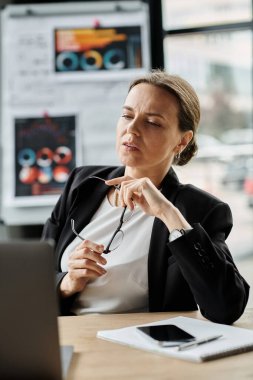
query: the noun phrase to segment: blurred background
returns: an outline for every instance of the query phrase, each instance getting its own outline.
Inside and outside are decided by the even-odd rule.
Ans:
[[[8,145],[7,141],[14,133],[17,139],[17,131],[23,118],[27,119],[28,114],[38,118],[39,113],[53,105],[51,112],[58,116],[56,110],[57,101],[52,99],[50,104],[41,99],[42,104],[34,106],[33,102],[34,96],[30,97],[30,106],[21,99],[24,95],[22,80],[19,91],[23,94],[17,102],[9,99],[16,94],[9,88],[14,88],[12,69],[6,62],[6,47],[9,43],[18,44],[18,40],[12,40],[9,34],[6,43],[6,33],[10,24],[13,32],[18,33],[18,23],[14,26],[9,22],[11,16],[5,13],[9,6],[22,7],[26,4],[41,4],[50,14],[53,3],[59,11],[70,4],[65,16],[69,15],[77,4],[92,4],[92,14],[99,17],[104,6],[108,3],[114,3],[116,7],[113,12],[119,11],[122,4],[121,12],[138,3],[145,16],[136,19],[135,23],[139,23],[145,36],[141,36],[142,52],[142,64],[135,64],[133,71],[129,66],[117,71],[117,78],[110,77],[110,82],[102,73],[99,82],[95,75],[91,83],[96,90],[96,97],[100,88],[103,97],[109,99],[109,110],[100,112],[101,102],[96,102],[96,108],[91,108],[83,114],[85,106],[89,107],[87,98],[82,95],[81,111],[75,109],[78,103],[77,97],[65,98],[65,104],[78,118],[77,127],[74,131],[81,146],[75,145],[79,153],[74,164],[118,164],[114,149],[114,130],[120,110],[120,106],[125,96],[129,80],[140,72],[157,67],[164,67],[168,72],[182,76],[191,83],[199,95],[202,113],[198,137],[199,150],[197,155],[187,167],[175,168],[182,182],[190,182],[212,193],[228,203],[231,207],[234,219],[234,227],[227,241],[237,266],[253,288],[253,119],[252,14],[252,0],[161,0],[140,2],[130,1],[118,1],[112,2],[96,1],[90,2],[0,1],[3,16],[1,22],[1,58],[2,63],[1,80],[1,129],[2,133],[1,146],[1,216],[0,239],[12,239],[18,237],[39,237],[44,223],[53,206],[53,202],[40,201],[46,193],[28,196],[28,201],[22,197],[23,204],[17,201],[17,192],[10,198],[9,193],[14,180],[8,177],[12,169],[5,158],[15,154],[13,145]],[[121,14],[118,23],[123,22],[124,27],[133,26],[128,15],[125,21],[120,20]],[[77,79],[83,80],[83,85],[89,86],[79,70]],[[70,89],[72,80],[64,77],[62,82],[66,81]],[[59,98],[63,93],[62,88],[54,95]],[[253,307],[253,297],[251,292],[249,306]],[[87,120],[99,120],[91,125]],[[52,96],[52,91],[48,90],[48,97]],[[10,93],[10,97],[6,99],[6,91]],[[52,80],[49,85],[55,88]],[[115,106],[115,110],[111,107],[112,102]],[[65,177],[60,184],[64,185]]]
[[[249,283],[253,286],[253,118],[252,109],[253,105],[252,96],[252,50],[253,46],[252,33],[252,1],[244,0],[205,0],[200,3],[194,0],[163,0],[163,26],[166,31],[164,42],[164,61],[167,71],[178,73],[190,81],[197,91],[201,101],[202,113],[198,139],[199,151],[197,156],[188,167],[179,170],[180,178],[184,177],[185,182],[193,182],[224,200],[230,205],[233,213],[234,227],[227,241],[237,265]],[[252,292],[249,305],[253,305]]]
[[[253,283],[253,162],[252,67],[252,2],[247,0],[233,0],[229,1],[215,0],[206,0],[201,2],[201,7],[198,1],[192,0],[182,0],[174,1],[168,0],[163,2],[163,25],[167,32],[164,41],[164,62],[167,70],[178,73],[190,81],[197,91],[201,100],[202,114],[198,140],[199,148],[198,156],[191,162],[189,166],[179,170],[180,178],[184,177],[185,182],[193,182],[224,200],[231,206],[234,219],[234,227],[228,239],[228,244],[238,267],[252,287]],[[249,305],[253,305],[252,293]]]

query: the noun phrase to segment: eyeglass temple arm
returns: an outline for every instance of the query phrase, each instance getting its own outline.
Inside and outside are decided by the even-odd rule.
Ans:
[[[84,241],[85,239],[80,235],[79,235],[75,229],[74,223],[74,219],[71,219],[71,227],[74,234],[82,240]]]
[[[120,229],[123,223],[123,220],[127,207],[128,206],[124,206],[124,209],[121,215],[120,220],[120,224],[121,222]]]

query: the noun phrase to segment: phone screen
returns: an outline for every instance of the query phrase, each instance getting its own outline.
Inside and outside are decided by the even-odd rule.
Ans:
[[[150,338],[162,346],[176,346],[181,344],[185,342],[189,342],[195,339],[195,337],[175,325],[168,324],[166,325],[147,326],[141,327],[137,327],[137,329],[147,337]]]

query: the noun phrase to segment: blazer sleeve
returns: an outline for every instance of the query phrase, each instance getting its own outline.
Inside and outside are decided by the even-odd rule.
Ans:
[[[240,274],[233,260],[225,241],[232,227],[232,217],[230,209],[227,204],[220,202],[213,207],[201,222],[193,224],[193,229],[188,231],[181,237],[168,244],[169,248],[176,260],[184,277],[189,285],[195,299],[203,316],[215,322],[231,324],[241,316],[247,303],[249,292],[249,286]]]
[[[54,242],[55,250],[55,259],[56,281],[57,292],[61,282],[63,278],[67,273],[59,270],[58,263],[58,254],[57,247],[58,243],[66,218],[70,206],[71,206],[75,193],[73,189],[75,186],[76,175],[79,170],[80,169],[76,168],[71,173],[65,186],[63,191],[52,212],[50,217],[46,222],[43,229],[42,234],[42,240],[50,240]],[[59,299],[60,314],[64,315],[69,314],[69,310],[76,296],[72,296],[65,299]]]
[[[42,240],[48,239],[52,239],[57,246],[58,239],[61,233],[68,210],[71,204],[71,198],[73,198],[74,193],[72,188],[78,169],[74,169],[71,173],[65,186],[63,191],[54,208],[49,219],[46,222],[43,229],[42,236]]]

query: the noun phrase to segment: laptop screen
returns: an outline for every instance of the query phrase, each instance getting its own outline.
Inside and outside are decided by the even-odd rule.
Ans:
[[[0,325],[0,335],[1,339],[0,350],[0,379],[51,380],[58,380],[62,379],[57,319],[57,299],[54,280],[53,248],[48,242],[21,240],[22,241],[0,242],[0,296],[1,302]]]

